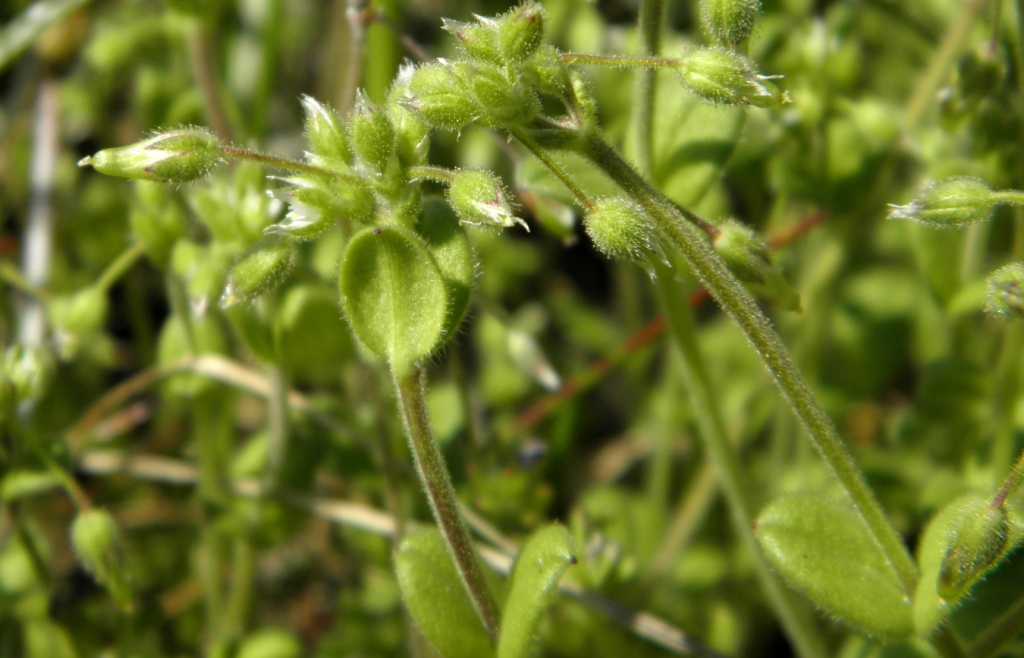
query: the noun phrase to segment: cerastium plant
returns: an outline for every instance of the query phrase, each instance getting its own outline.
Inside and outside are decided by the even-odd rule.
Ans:
[[[157,349],[168,364],[225,347],[222,331],[203,311],[217,303],[269,373],[266,493],[282,490],[291,401],[281,363],[289,349],[293,297],[280,295],[277,286],[302,267],[303,255],[340,226],[344,244],[337,270],[340,306],[353,336],[390,380],[419,478],[438,528],[408,531],[395,552],[395,569],[406,607],[424,636],[446,657],[529,656],[544,612],[563,574],[583,548],[561,524],[542,527],[522,547],[507,587],[490,578],[474,545],[429,418],[424,369],[457,333],[469,307],[478,266],[469,232],[529,229],[501,176],[495,171],[441,167],[428,161],[434,130],[459,135],[471,126],[486,128],[526,150],[570,195],[595,246],[608,257],[638,264],[650,273],[669,322],[700,440],[718,475],[735,530],[769,605],[797,653],[804,658],[829,656],[830,640],[806,603],[879,642],[916,641],[945,656],[990,657],[1022,624],[1012,607],[965,651],[947,619],[974,587],[1024,540],[1024,524],[1016,500],[1024,464],[1019,458],[992,492],[965,494],[937,511],[919,543],[916,561],[754,296],[786,312],[803,306],[760,235],[736,219],[710,221],[694,210],[700,195],[683,204],[655,185],[653,115],[660,85],[679,85],[694,98],[742,121],[741,112],[775,111],[792,103],[778,76],[763,74],[745,54],[760,8],[749,0],[703,0],[699,16],[715,46],[682,48],[677,57],[662,54],[664,2],[643,0],[640,18],[641,55],[562,52],[550,41],[544,7],[530,1],[498,16],[443,24],[457,47],[454,57],[404,66],[379,104],[360,91],[344,117],[311,97],[303,97],[307,154],[300,161],[239,147],[206,128],[189,126],[159,132],[136,144],[103,150],[80,162],[106,174],[138,179],[144,209],[131,218],[138,241],[96,284],[77,294],[50,300],[50,321],[67,358],[98,332],[106,313],[106,291],[143,253],[167,270],[172,316]],[[702,284],[749,341],[839,486],[835,491],[784,495],[759,510],[725,418],[686,297],[697,280]],[[952,178],[925,188],[915,201],[893,208],[891,216],[947,228],[988,220],[997,206],[1024,204],[1024,192],[994,190],[975,178]],[[207,514],[229,506],[221,397],[206,381],[179,376],[167,384],[181,398],[193,401]],[[124,555],[116,525],[84,499],[68,482],[80,510],[71,535],[83,565],[125,606],[132,602],[131,585],[119,570]],[[597,96],[587,76],[588,67],[637,69],[641,80],[630,145],[640,170],[616,148],[599,123]],[[191,207],[213,239],[207,245],[187,239],[180,208],[152,183],[192,184],[230,161],[239,164],[232,178],[189,189]],[[1024,266],[1016,263],[996,272],[989,280],[991,310],[1012,319],[1024,318]],[[247,605],[245,590],[234,589],[227,603],[226,636],[236,631]],[[212,530],[201,560],[216,561],[223,548]],[[241,583],[251,548],[243,540],[235,547]],[[1012,435],[995,448],[1013,455]],[[266,190],[261,167],[277,172]]]

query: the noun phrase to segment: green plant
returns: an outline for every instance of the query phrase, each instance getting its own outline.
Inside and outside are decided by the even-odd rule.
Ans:
[[[75,72],[66,112],[103,115],[87,76],[135,70],[130,60],[155,44],[171,45],[138,68],[134,114],[156,131],[130,146],[103,147],[77,164],[135,183],[67,174],[80,181],[72,208],[104,231],[73,233],[81,242],[48,282],[47,215],[54,200],[32,197],[23,271],[9,262],[0,277],[26,298],[3,327],[3,528],[11,529],[0,559],[1,622],[18,631],[0,654],[74,655],[110,641],[81,627],[85,612],[60,621],[42,609],[55,585],[51,556],[26,505],[55,488],[64,488],[77,509],[71,543],[81,565],[131,615],[133,629],[116,635],[126,653],[171,651],[155,639],[162,622],[149,589],[166,573],[187,573],[202,614],[182,620],[173,644],[210,655],[298,655],[296,638],[276,630],[256,631],[265,555],[309,541],[296,508],[340,523],[344,554],[357,556],[359,595],[338,596],[342,630],[317,645],[318,655],[408,652],[417,656],[531,656],[541,637],[556,656],[660,651],[594,618],[597,609],[660,648],[709,655],[748,653],[779,629],[796,656],[893,654],[985,657],[1017,652],[1023,623],[1020,482],[1024,470],[1016,409],[1023,349],[1024,188],[1021,135],[1024,6],[996,3],[990,20],[970,1],[955,19],[948,10],[827,2],[818,13],[796,1],[705,0],[689,39],[665,26],[686,12],[642,0],[635,29],[612,25],[590,5],[525,2],[493,16],[444,22],[446,56],[431,60],[397,25],[398,3],[346,3],[349,73],[336,89],[343,112],[303,95],[303,158],[269,154],[268,137],[296,134],[272,101],[299,97],[283,67],[293,9],[281,0],[171,4],[156,20],[116,2],[85,46],[86,73]],[[191,565],[166,566],[146,546],[142,566],[133,566],[131,541],[90,499],[106,494],[106,483],[84,488],[72,472],[111,473],[198,483]],[[610,418],[652,438],[644,453],[643,494],[623,484],[577,487],[578,438]],[[81,3],[41,0],[0,33],[0,67],[32,44],[55,72],[74,52],[53,45],[85,38]],[[136,427],[126,411],[107,417],[144,387],[162,381],[153,434],[194,453],[197,469],[89,448],[114,420]],[[566,273],[540,257],[531,216],[552,244],[586,235],[613,264],[587,261],[610,272],[620,293],[600,310],[561,282]],[[607,374],[607,363],[565,386],[557,372],[588,350],[625,359],[666,329],[665,359],[636,358],[608,409],[577,395]],[[119,363],[109,318],[125,316],[136,364],[155,363],[91,403],[96,373]],[[40,88],[32,184],[45,192],[54,186],[49,71]],[[789,255],[754,227],[776,229],[795,213],[826,207],[833,218]],[[144,308],[148,291],[126,275],[146,259],[146,274],[166,291],[168,318]],[[388,513],[316,497],[316,471],[333,475],[339,496],[379,502]],[[247,38],[260,42],[259,70],[247,81],[235,69]],[[685,425],[697,439],[698,467],[677,458],[675,430]],[[512,415],[533,383],[553,390],[537,414]],[[861,222],[883,216],[886,203],[905,197],[921,177],[938,179],[907,204],[889,204],[888,218],[913,222]],[[720,487],[729,523],[703,523]],[[650,301],[666,315],[627,339]],[[654,607],[694,636],[621,606]],[[424,62],[387,68],[401,42]],[[723,318],[694,314],[704,289]],[[545,525],[554,486],[564,524]],[[968,53],[975,23],[985,23],[985,45]],[[413,528],[424,499],[435,527]],[[636,103],[623,102],[621,88],[636,77]],[[886,31],[917,40],[909,56]],[[838,415],[857,441],[847,443],[830,420]],[[130,311],[113,311],[113,290],[129,298]],[[546,451],[528,434],[542,419]],[[901,122],[892,104],[909,96]],[[470,325],[473,351],[458,339]]]

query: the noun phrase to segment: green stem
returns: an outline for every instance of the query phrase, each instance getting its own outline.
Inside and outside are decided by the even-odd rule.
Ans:
[[[564,64],[580,64],[622,68],[646,68],[653,69],[678,67],[681,63],[680,59],[650,56],[601,55],[581,53],[561,53],[560,58]]]
[[[1004,204],[1017,206],[1024,205],[1024,192],[1013,190],[997,191],[993,193],[992,197],[996,202]]]
[[[36,446],[36,451],[42,461],[47,468],[60,482],[62,486],[75,505],[79,512],[84,512],[89,510],[93,507],[88,496],[79,484],[76,479],[40,446]]]
[[[649,176],[652,171],[652,157],[653,113],[656,95],[657,70],[646,66],[640,73],[638,83],[639,104],[637,105],[636,128],[636,154],[641,171]],[[665,0],[642,0],[639,15],[639,25],[644,53],[648,56],[660,55],[662,26],[664,20],[665,8]]]
[[[712,385],[698,341],[695,323],[685,293],[674,279],[675,272],[664,265],[658,265],[656,283],[669,320],[670,331],[683,358],[683,374],[700,437],[718,473],[718,479],[728,504],[735,531],[748,551],[767,599],[799,655],[804,658],[828,656],[828,652],[807,609],[776,577],[763,556],[753,530],[756,514],[755,507],[745,483],[747,478],[728,439],[717,396]]]
[[[394,376],[394,384],[403,421],[418,473],[437,523],[468,594],[493,643],[497,642],[499,626],[498,608],[484,577],[484,573],[473,547],[470,536],[458,509],[458,502],[449,474],[435,440],[429,422],[422,383],[422,372],[415,367],[410,374]]]
[[[411,180],[427,180],[446,184],[450,184],[454,181],[455,171],[446,168],[433,166],[411,166],[406,170]]]
[[[536,143],[522,128],[513,128],[509,132],[519,141],[553,173],[569,190],[585,210],[590,211],[594,210],[594,204],[587,195],[576,183],[563,167],[543,150]]]
[[[45,290],[27,280],[20,270],[11,262],[4,260],[0,262],[0,279],[12,287],[44,304],[48,302],[50,298],[49,293]]]
[[[123,276],[128,272],[131,268],[145,253],[145,246],[141,243],[136,243],[125,251],[114,261],[109,265],[97,281],[95,285],[99,290],[106,291]]]
[[[1018,487],[1024,475],[1024,451],[1018,457],[1011,470],[994,499],[991,505],[993,508],[1002,506]]]
[[[245,632],[250,612],[253,591],[255,567],[255,552],[251,542],[247,537],[235,537],[233,544],[231,574],[231,587],[226,604],[222,623],[221,634],[226,640],[241,637]]]
[[[289,413],[288,394],[289,390],[286,371],[281,363],[275,363],[268,366],[267,377],[270,385],[270,389],[267,404],[267,424],[269,445],[266,478],[267,489],[274,492],[281,484],[281,476],[289,442]]]
[[[914,593],[917,576],[915,564],[901,538],[892,526],[845,445],[836,433],[831,422],[809,391],[780,338],[754,300],[710,246],[672,203],[650,185],[598,134],[584,135],[580,151],[622,187],[653,219],[668,242],[681,252],[711,294],[739,326],[761,356],[779,388],[802,422],[816,448],[836,476],[899,579],[907,596]]]
[[[944,658],[968,658],[965,651],[952,628],[949,624],[945,624],[940,628],[938,632],[929,639],[930,643],[938,652]]]
[[[310,174],[323,177],[340,179],[348,182],[365,186],[369,183],[360,177],[312,165],[299,161],[249,150],[232,147],[221,147],[221,152],[226,158],[257,162],[275,168]]]
[[[996,655],[1000,649],[1024,632],[1024,595],[1022,595],[1007,608],[1005,612],[980,633],[968,650],[967,655],[971,658],[989,658]]]
[[[908,127],[914,128],[932,103],[938,90],[965,44],[977,19],[985,5],[985,0],[965,0],[961,8],[960,14],[953,19],[938,49],[912,95],[906,107],[906,120]]]

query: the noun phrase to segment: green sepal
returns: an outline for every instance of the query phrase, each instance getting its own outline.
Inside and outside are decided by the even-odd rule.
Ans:
[[[465,64],[432,63],[419,67],[411,74],[407,96],[402,102],[406,107],[422,116],[431,126],[451,130],[458,130],[474,121],[483,114],[483,110],[470,91],[467,79]]]
[[[294,265],[294,244],[287,239],[257,246],[241,259],[232,267],[227,285],[220,303],[225,308],[242,301],[251,300],[277,287],[291,271]]]
[[[487,658],[494,655],[494,650],[453,563],[440,532],[433,528],[425,528],[411,533],[404,539],[395,555],[395,571],[404,602],[417,626],[430,643],[446,658]]]
[[[565,527],[557,524],[540,529],[532,534],[520,552],[511,576],[510,586],[501,623],[497,654],[499,658],[528,658],[533,652],[535,635],[543,613],[550,603],[560,578],[566,569],[576,562],[571,535]]]
[[[525,60],[535,53],[543,41],[545,24],[545,16],[543,8],[535,2],[527,2],[511,10],[506,14],[498,18],[498,31],[497,38],[500,55],[505,62],[516,62]]]
[[[767,558],[789,584],[804,593],[823,611],[868,634],[883,639],[907,638],[913,631],[913,619],[910,599],[904,593],[897,575],[859,517],[848,503],[815,494],[799,494],[778,499],[763,510],[756,522],[755,534]]]
[[[448,306],[448,296],[445,283],[437,264],[421,238],[408,229],[392,225],[379,228],[368,228],[356,234],[349,242],[342,261],[339,283],[342,305],[355,336],[370,352],[387,359],[394,371],[401,372],[432,351],[439,343],[443,335]]]
[[[305,125],[305,132],[311,154],[329,164],[348,164],[351,160],[351,152],[344,124],[341,119],[334,110],[320,103],[310,96],[302,96],[301,101],[306,114]]]
[[[701,20],[706,29],[716,38],[725,44],[734,45],[749,37],[755,24],[760,7],[760,0],[701,0],[700,5]]]
[[[435,261],[446,286],[448,298],[448,306],[442,335],[446,338],[454,334],[465,315],[469,305],[475,273],[473,250],[465,230],[448,204],[437,198],[426,198],[423,203],[416,229],[425,242]]]
[[[146,140],[128,146],[106,149],[80,161],[78,166],[89,166],[106,175],[153,181],[180,183],[193,181],[205,176],[222,161],[221,146],[216,136],[205,128],[189,127],[158,134]]]
[[[388,114],[377,107],[360,91],[349,124],[350,139],[353,152],[360,161],[375,173],[382,173],[386,168],[396,146],[396,135]]]

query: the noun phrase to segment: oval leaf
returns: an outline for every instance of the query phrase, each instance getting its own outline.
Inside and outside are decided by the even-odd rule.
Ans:
[[[394,226],[383,228],[368,228],[355,235],[349,243],[342,263],[339,286],[343,306],[355,336],[372,352],[387,359],[395,371],[402,371],[430,352],[441,339],[447,314],[448,298],[445,282],[435,261],[418,237],[406,229]]]
[[[758,518],[755,534],[767,558],[792,586],[806,594],[822,610],[876,637],[896,639],[908,636],[913,629],[910,601],[905,597],[896,575],[859,518],[848,504],[811,494],[781,498],[768,506]]]
[[[534,636],[542,614],[548,605],[559,580],[567,567],[575,562],[570,534],[566,528],[560,525],[551,525],[535,532],[527,542],[520,553],[513,571],[509,593],[502,618],[498,649],[498,658],[526,658],[532,654]]]
[[[447,289],[448,301],[443,337],[451,336],[455,332],[468,309],[474,276],[474,263],[473,252],[464,228],[449,205],[441,199],[429,198],[424,200],[417,226],[417,231],[426,243],[438,267]]]
[[[413,532],[404,539],[395,556],[396,575],[405,604],[420,630],[435,648],[447,658],[485,658],[494,654],[490,641],[456,571],[440,533],[434,527]]]

